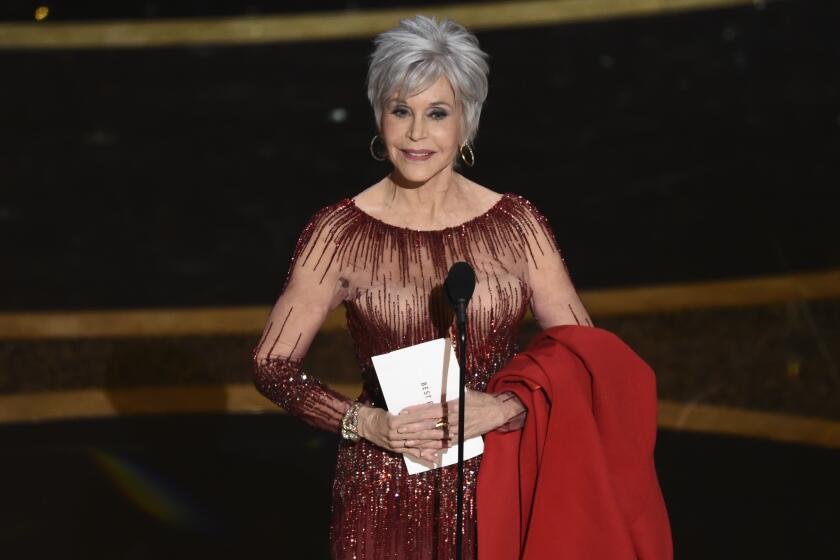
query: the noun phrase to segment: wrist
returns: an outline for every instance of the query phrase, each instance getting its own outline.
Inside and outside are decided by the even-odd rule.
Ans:
[[[504,425],[521,413],[522,407],[515,395],[509,392],[494,395],[498,403],[501,416],[501,421],[499,425]]]
[[[374,408],[366,405],[363,405],[359,410],[357,414],[358,417],[357,422],[357,433],[361,438],[368,439],[367,436],[368,432],[367,429],[371,413],[373,412]]]
[[[509,422],[516,414],[514,407],[511,406],[511,400],[513,399],[509,399],[502,402],[503,419],[502,424]]]
[[[497,393],[494,397],[497,407],[497,418],[495,422],[495,429],[505,424],[508,420],[507,416],[509,413],[506,402]]]

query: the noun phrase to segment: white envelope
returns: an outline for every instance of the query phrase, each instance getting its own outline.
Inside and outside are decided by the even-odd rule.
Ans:
[[[405,407],[425,403],[440,403],[458,398],[460,368],[450,340],[445,337],[400,349],[389,353],[373,356],[372,361],[389,411],[396,414]],[[409,474],[415,474],[443,466],[456,464],[458,459],[457,441],[455,445],[443,451],[442,461],[434,463],[403,454]],[[483,452],[483,437],[477,436],[464,441],[464,460],[474,457]]]

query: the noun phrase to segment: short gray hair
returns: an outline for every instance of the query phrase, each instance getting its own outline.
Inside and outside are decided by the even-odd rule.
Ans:
[[[455,93],[456,101],[462,104],[461,143],[472,140],[476,137],[482,106],[487,96],[489,67],[487,61],[488,55],[480,49],[477,38],[462,26],[445,18],[438,24],[434,18],[419,15],[413,18],[401,20],[397,27],[382,33],[374,39],[375,49],[370,58],[367,80],[367,95],[373,108],[377,130],[380,126],[383,108],[394,93],[398,92],[405,97],[410,97],[430,87],[441,76],[445,76],[450,82]]]

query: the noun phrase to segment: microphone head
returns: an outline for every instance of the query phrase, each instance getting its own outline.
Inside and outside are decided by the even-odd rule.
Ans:
[[[450,303],[454,306],[458,305],[459,299],[468,302],[472,296],[475,288],[475,274],[473,269],[467,262],[460,261],[453,264],[448,273],[444,286],[447,297]]]

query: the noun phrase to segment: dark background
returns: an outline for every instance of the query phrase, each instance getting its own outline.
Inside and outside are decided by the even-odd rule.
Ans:
[[[367,153],[375,127],[363,86],[371,39],[246,46],[76,50],[0,50],[0,255],[0,312],[90,309],[268,305],[278,296],[296,237],[314,210],[360,191],[388,172]],[[477,165],[466,175],[495,190],[517,192],[533,201],[550,218],[578,290],[777,275],[840,268],[836,189],[840,182],[840,3],[832,0],[790,0],[752,7],[477,33],[491,59],[490,91],[476,144]],[[198,414],[168,416],[133,416],[0,425],[0,550],[11,558],[129,558],[238,557],[325,558],[329,497],[336,439],[284,415]],[[840,497],[838,449],[661,428],[655,458],[673,529],[676,558],[832,558],[838,556],[836,506]],[[660,398],[840,420],[840,308],[836,300],[802,301],[744,308],[677,311],[625,317],[595,317],[596,324],[618,333],[655,367]],[[255,335],[73,340],[0,340],[0,394],[99,387],[247,382]],[[75,2],[51,1],[49,21],[138,20],[374,8],[402,2]],[[334,380],[349,381],[354,372],[347,335],[326,332],[308,358]],[[12,0],[0,6],[0,19],[29,22],[38,3]]]
[[[534,201],[549,216],[579,289],[764,275],[840,266],[835,192],[840,180],[840,33],[840,4],[832,1],[774,2],[763,9],[745,8],[573,25],[478,33],[482,46],[491,56],[491,85],[477,140],[477,164],[467,175],[496,191],[514,191]],[[370,159],[367,146],[376,129],[363,88],[370,40],[231,47],[87,51],[0,51],[5,87],[0,88],[0,106],[5,108],[0,139],[0,248],[14,274],[0,276],[0,310],[249,304],[264,304],[276,297],[295,238],[317,208],[357,193],[387,173],[387,167]]]

